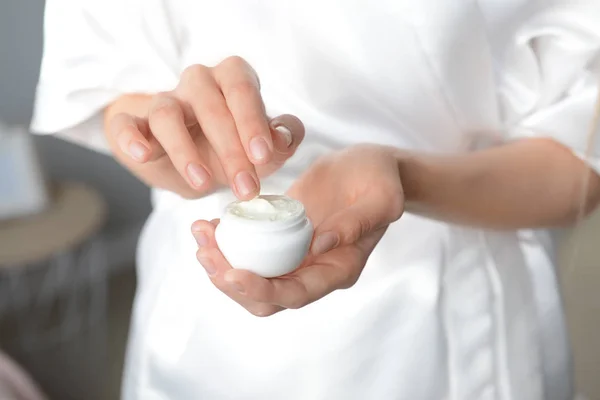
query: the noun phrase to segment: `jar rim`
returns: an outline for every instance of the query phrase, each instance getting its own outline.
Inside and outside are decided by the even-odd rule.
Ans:
[[[246,228],[263,231],[278,231],[294,227],[306,221],[307,218],[304,206],[300,201],[283,195],[265,195],[260,198],[286,198],[292,200],[297,206],[297,211],[288,218],[276,220],[260,219],[255,219],[245,218],[234,213],[229,212],[233,205],[241,203],[239,201],[235,201],[227,205],[224,213],[221,219],[221,222],[229,222],[234,223],[241,228]]]

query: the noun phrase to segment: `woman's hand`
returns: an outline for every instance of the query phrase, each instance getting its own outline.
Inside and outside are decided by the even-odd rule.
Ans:
[[[108,140],[118,159],[148,184],[177,192],[185,197],[200,197],[222,186],[230,185],[237,198],[250,199],[259,193],[260,185],[259,178],[270,174],[280,167],[293,153],[304,137],[304,127],[296,117],[285,115],[271,120],[267,117],[260,93],[259,80],[254,70],[241,58],[232,56],[213,68],[197,65],[190,66],[183,73],[179,83],[174,90],[151,97],[138,95],[128,96],[109,107],[105,114]]]
[[[315,227],[315,233],[309,254],[302,266],[292,273],[279,278],[265,279],[247,271],[232,269],[219,250],[214,239],[214,232],[218,221],[196,221],[191,229],[200,247],[197,254],[199,260],[206,270],[215,286],[253,314],[259,316],[268,316],[287,308],[296,309],[313,302],[338,289],[349,288],[357,281],[368,258],[390,224],[400,218],[404,209],[403,191],[394,150],[387,147],[372,145],[360,145],[326,156],[314,164],[289,190],[289,196],[302,201]]]

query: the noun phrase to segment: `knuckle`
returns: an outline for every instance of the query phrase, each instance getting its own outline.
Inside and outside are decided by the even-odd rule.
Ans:
[[[186,82],[193,82],[197,81],[201,79],[209,73],[209,68],[203,65],[199,64],[194,64],[185,68],[181,76],[182,80]]]
[[[379,195],[383,202],[383,206],[387,213],[391,221],[395,221],[401,217],[404,211],[404,204],[403,197],[401,194],[401,188],[393,188],[389,186],[384,186],[386,187],[381,189],[381,193]]]
[[[230,56],[224,59],[219,65],[219,67],[227,68],[240,69],[246,69],[250,66],[249,65],[245,59],[239,56],[235,55],[234,56]]]
[[[231,119],[231,113],[222,102],[217,99],[205,99],[205,101],[202,101],[202,111],[201,116],[210,116],[212,120],[219,121],[226,121]]]
[[[122,112],[120,112],[116,114],[110,120],[111,125],[114,127],[118,127],[123,125],[127,123],[131,118],[129,114]]]
[[[247,98],[253,97],[257,91],[257,87],[256,83],[246,79],[242,79],[224,88],[223,89],[223,93],[226,98],[238,97]]]
[[[187,161],[193,156],[190,155],[191,149],[184,145],[179,143],[171,145],[168,149],[167,153],[169,157],[175,166],[180,166]]]
[[[172,119],[181,117],[182,112],[178,103],[175,99],[167,96],[160,96],[157,97],[153,106],[150,111],[149,116],[149,120],[150,124],[154,124],[162,121],[166,119]]]
[[[122,126],[116,133],[116,135],[124,139],[127,139],[135,137],[138,135],[138,131],[136,127],[130,124],[129,124]]]
[[[359,276],[360,275],[356,274],[353,270],[347,269],[341,273],[341,277],[339,285],[339,289],[348,289],[355,285],[358,280]]]
[[[110,133],[114,136],[118,136],[129,133],[133,130],[134,126],[133,125],[132,118],[129,114],[123,113],[117,113],[110,121]]]
[[[359,237],[366,233],[371,231],[372,227],[371,222],[368,218],[362,216],[358,218],[357,228],[359,236]]]
[[[394,184],[395,183],[386,182],[386,184],[371,188],[370,192],[374,201],[374,206],[378,211],[379,217],[385,220],[379,222],[390,223],[399,219],[404,212],[404,199],[402,193],[402,188]],[[370,226],[371,230],[380,226]]]
[[[357,216],[354,220],[349,223],[347,229],[345,230],[346,234],[346,238],[345,238],[347,242],[352,243],[356,241],[365,234],[370,231],[371,227],[370,221],[366,218],[362,216]]]

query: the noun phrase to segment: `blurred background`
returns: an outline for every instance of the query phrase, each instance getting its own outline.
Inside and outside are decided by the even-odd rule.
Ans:
[[[52,399],[65,400],[117,399],[135,283],[134,263],[136,240],[142,225],[150,210],[149,191],[111,159],[52,137],[33,137],[46,180],[53,183],[50,193],[57,204],[40,217],[27,217],[0,222],[0,266],[0,350],[9,356],[28,375],[25,379],[37,386]],[[570,332],[575,354],[576,378],[579,390],[591,400],[600,400],[600,380],[597,372],[600,365],[600,227],[600,212],[577,229],[567,233],[560,252],[562,281]],[[13,1],[0,1],[0,121],[26,128],[29,123],[42,50],[43,0]],[[7,172],[0,162],[0,200],[8,194]],[[0,388],[0,400],[6,399]]]
[[[51,208],[45,217],[0,222],[0,250],[0,350],[18,363],[51,399],[68,400],[117,399],[125,345],[135,285],[134,261],[136,241],[141,227],[150,211],[149,190],[109,158],[54,138],[45,136],[33,138],[46,179],[55,184],[52,193],[65,204]],[[9,1],[0,1],[0,122],[28,128],[42,51],[43,0]],[[0,199],[6,198],[9,188],[6,183],[7,173],[0,162]],[[40,232],[44,232],[45,247],[39,250],[30,243]],[[6,243],[19,237],[23,253]],[[23,316],[35,320],[35,324],[23,323]],[[0,389],[0,400],[6,399]],[[2,264],[3,257],[11,260]]]

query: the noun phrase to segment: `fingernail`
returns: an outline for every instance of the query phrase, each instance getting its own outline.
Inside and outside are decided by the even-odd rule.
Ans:
[[[252,156],[255,161],[261,161],[267,158],[269,154],[269,148],[267,142],[263,138],[259,137],[255,137],[250,141],[249,146],[250,152]]]
[[[287,145],[287,147],[290,147],[292,143],[293,139],[293,137],[291,131],[286,127],[282,125],[280,125],[274,128],[279,133],[281,137],[283,137]]]
[[[320,255],[325,253],[333,249],[337,245],[339,241],[339,237],[336,233],[332,232],[327,232],[318,236],[315,240],[312,247],[312,253],[315,255]]]
[[[148,148],[138,141],[132,141],[129,145],[128,150],[131,157],[138,161],[143,161],[144,158],[148,151]]]
[[[200,262],[203,267],[206,271],[209,276],[214,276],[216,272],[216,268],[210,259],[204,257],[200,259]]]
[[[189,178],[193,185],[200,188],[203,184],[209,180],[209,175],[207,171],[201,166],[193,163],[189,163],[187,167],[187,173]]]
[[[245,294],[245,289],[243,285],[239,282],[228,276],[225,276],[225,280],[230,284],[232,288],[239,292],[241,294]]]
[[[194,237],[197,243],[200,247],[203,247],[207,245],[209,241],[208,236],[203,232],[194,232]]]
[[[256,192],[257,190],[257,185],[251,174],[246,171],[241,171],[243,172],[238,173],[234,179],[234,184],[239,195],[243,197],[246,197]]]

